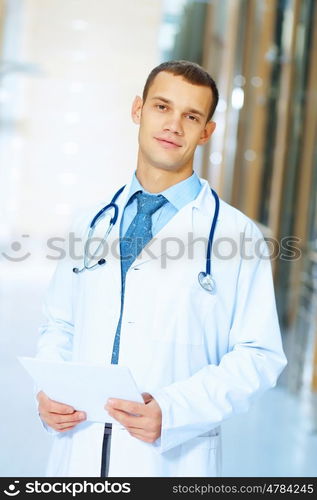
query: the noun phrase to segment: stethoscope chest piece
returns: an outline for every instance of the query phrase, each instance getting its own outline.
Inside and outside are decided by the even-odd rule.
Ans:
[[[216,292],[216,284],[214,279],[211,275],[204,272],[200,272],[198,275],[198,280],[203,289],[208,292],[212,294],[215,294]]]

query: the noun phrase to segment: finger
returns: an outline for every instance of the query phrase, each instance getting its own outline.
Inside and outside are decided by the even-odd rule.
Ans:
[[[139,403],[127,400],[110,398],[107,402],[106,407],[106,409],[111,408],[129,413],[136,415],[143,415],[145,411],[145,407],[146,408],[144,403]]]
[[[86,414],[83,412],[75,412],[74,414],[68,415],[58,415],[59,419],[59,423],[75,422],[82,421],[86,419]]]
[[[56,402],[52,400],[51,399],[47,406],[47,410],[51,413],[62,414],[67,415],[74,414],[74,413],[76,410],[71,406]]]
[[[81,422],[77,421],[72,421],[74,422],[69,422],[61,423],[57,424],[57,429],[60,430],[66,429],[68,428],[72,428],[79,424]]]
[[[39,391],[36,396],[36,399],[39,401],[46,399],[48,399],[47,395],[42,391]]]
[[[125,412],[120,410],[108,409],[108,412],[110,416],[111,416],[125,427],[130,427],[143,428],[144,424],[144,418],[131,415],[130,415]]]
[[[149,437],[151,436],[151,432],[143,428],[134,427],[130,426],[132,427],[126,427],[126,430],[132,435],[145,437]]]
[[[56,414],[52,413],[42,414],[40,413],[41,417],[49,423],[56,425],[60,424],[76,422],[77,423],[86,419],[86,414],[83,412],[74,412],[76,413],[70,415]]]

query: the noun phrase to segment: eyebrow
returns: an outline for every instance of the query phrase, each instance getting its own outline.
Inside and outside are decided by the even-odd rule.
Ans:
[[[171,104],[172,102],[172,101],[161,96],[155,96],[150,99],[152,100],[160,100],[167,104]],[[187,111],[189,113],[196,114],[202,117],[203,118],[207,117],[206,116],[204,113],[198,110],[192,108]]]

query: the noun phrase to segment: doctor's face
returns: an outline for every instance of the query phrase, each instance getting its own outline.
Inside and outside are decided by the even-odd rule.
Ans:
[[[207,142],[215,127],[215,122],[206,123],[212,100],[212,93],[211,88],[190,83],[181,76],[177,76],[163,71],[156,76],[149,89],[145,102],[139,97],[135,98],[132,109],[133,121],[140,125],[139,134],[139,160],[143,166],[151,166],[158,169],[178,171],[192,171],[193,158],[196,147]]]

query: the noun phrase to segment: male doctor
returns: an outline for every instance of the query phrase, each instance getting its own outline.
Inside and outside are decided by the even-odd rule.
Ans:
[[[108,252],[105,264],[89,272],[75,273],[71,270],[79,264],[69,257],[60,262],[50,285],[45,303],[46,323],[42,326],[37,355],[42,358],[97,363],[118,363],[129,367],[144,398],[144,404],[112,398],[105,402],[105,409],[118,423],[111,425],[89,422],[81,409],[50,400],[43,391],[38,392],[39,413],[46,427],[54,436],[47,474],[53,476],[219,476],[221,472],[221,422],[237,414],[247,411],[255,398],[274,385],[286,362],[281,343],[268,250],[259,229],[249,218],[222,200],[216,222],[212,259],[212,274],[217,288],[207,292],[198,280],[199,273],[205,269],[208,237],[216,208],[216,200],[207,182],[193,173],[193,158],[197,146],[207,143],[215,128],[212,116],[218,102],[218,92],[214,81],[202,67],[188,61],[168,61],[153,69],[146,82],[142,97],[135,97],[132,107],[132,119],[139,127],[139,146],[136,171],[117,199],[119,218],[108,238],[108,250],[119,240],[119,256],[113,251]],[[85,243],[90,223],[100,206],[74,222],[73,232]]]

